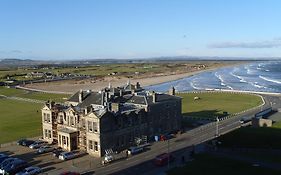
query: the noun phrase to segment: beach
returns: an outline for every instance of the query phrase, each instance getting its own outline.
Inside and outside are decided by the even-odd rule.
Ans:
[[[116,87],[121,86],[125,84],[129,81],[134,84],[138,81],[143,87],[148,86],[155,85],[184,78],[188,77],[207,71],[215,70],[215,69],[223,67],[236,65],[238,63],[231,63],[229,64],[220,64],[217,66],[204,69],[200,70],[193,70],[185,73],[181,73],[157,75],[151,75],[147,77],[135,78],[131,78],[131,79],[124,77],[114,77],[110,76],[98,79],[76,80],[70,80],[54,82],[38,83],[28,84],[23,87],[27,88],[31,88],[30,89],[56,93],[59,92],[72,93],[76,92],[81,89],[86,90],[90,89],[94,91],[98,91],[105,87],[109,86],[109,83],[112,87]]]

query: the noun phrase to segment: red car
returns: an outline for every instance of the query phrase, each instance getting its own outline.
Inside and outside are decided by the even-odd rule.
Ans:
[[[162,154],[157,156],[156,156],[154,160],[154,164],[158,166],[163,166],[168,164],[168,162],[170,162],[174,160],[174,158],[171,154],[165,153]]]

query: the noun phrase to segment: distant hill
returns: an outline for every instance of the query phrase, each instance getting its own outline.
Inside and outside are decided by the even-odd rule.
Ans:
[[[0,61],[0,67],[12,67],[25,66],[36,65],[44,63],[47,63],[43,61],[37,61],[29,59],[22,59],[10,58],[6,58],[1,60]]]

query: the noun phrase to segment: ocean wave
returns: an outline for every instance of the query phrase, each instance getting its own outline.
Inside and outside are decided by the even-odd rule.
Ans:
[[[192,81],[190,81],[190,85],[193,89],[198,90],[202,90],[202,88],[196,87]]]
[[[247,81],[245,79],[238,75],[234,74],[234,72],[232,72],[229,74],[239,79],[240,82],[242,82],[246,83]]]
[[[226,86],[226,85],[221,75],[218,75],[218,72],[215,72],[215,76],[220,80],[222,86]]]
[[[260,76],[258,77],[266,81],[271,82],[278,84],[281,84],[281,81],[279,80],[274,79],[262,76]]]
[[[258,84],[258,82],[249,82],[251,85],[259,89],[267,89],[267,87],[263,86]]]

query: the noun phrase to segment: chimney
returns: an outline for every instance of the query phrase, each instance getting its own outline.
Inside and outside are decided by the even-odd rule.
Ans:
[[[157,99],[157,94],[154,92],[152,93],[153,103],[156,103]]]
[[[82,103],[83,99],[83,90],[82,89],[79,91],[78,98],[79,103]]]
[[[119,92],[120,93],[120,97],[124,96],[123,95],[123,92],[121,88]]]
[[[172,86],[169,90],[169,95],[173,95],[174,97],[175,93],[175,88],[173,87]]]

